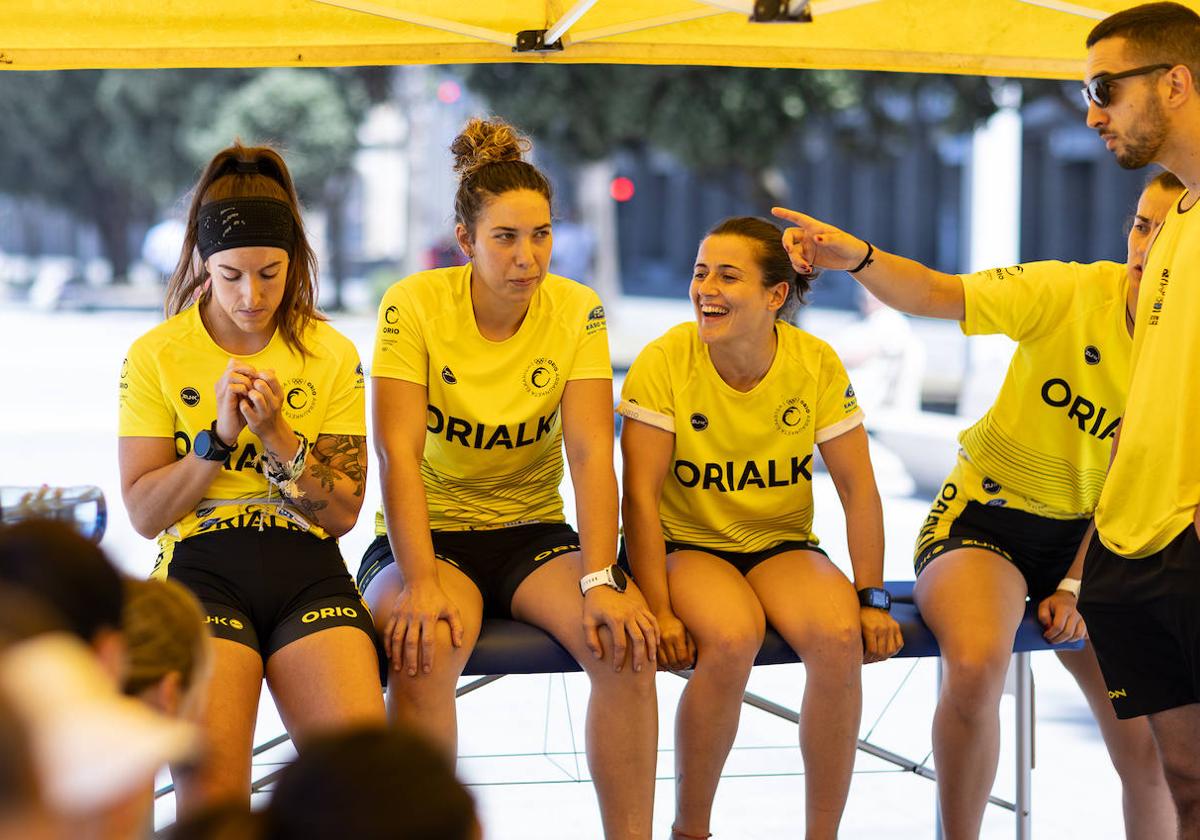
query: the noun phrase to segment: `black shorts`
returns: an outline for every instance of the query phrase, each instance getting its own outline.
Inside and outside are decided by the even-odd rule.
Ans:
[[[335,540],[320,539],[303,532],[271,527],[260,531],[256,528],[233,528],[190,537],[177,543],[156,571],[186,586],[198,597],[206,612],[206,620],[215,637],[237,642],[258,651],[264,662],[274,653],[297,639],[340,625],[360,628],[382,654],[370,614],[347,570]]]
[[[683,550],[703,552],[721,559],[732,565],[744,576],[761,563],[770,558],[789,551],[814,551],[827,557],[826,552],[811,541],[785,541],[769,548],[754,552],[738,552],[711,548],[689,544],[667,541],[665,547],[667,554]]]
[[[1025,579],[1030,599],[1036,603],[1053,593],[1070,568],[1089,524],[1087,519],[1053,519],[1014,508],[988,505],[972,500],[957,506],[943,494],[931,510],[918,540],[914,561],[915,574],[919,575],[933,561],[947,552],[962,548],[984,549],[1005,558],[1017,568]]]
[[[1117,718],[1126,719],[1200,702],[1200,563],[1200,540],[1190,524],[1162,550],[1147,557],[1129,560],[1108,550],[1096,535],[1088,546],[1078,609],[1085,619]]]
[[[524,580],[547,560],[560,555],[580,550],[578,533],[566,523],[533,523],[496,529],[455,531],[432,531],[431,535],[435,557],[457,568],[470,578],[483,597],[485,618],[511,618],[511,603],[517,589]],[[365,553],[357,577],[359,588],[365,592],[378,571],[395,561],[386,535],[381,535],[374,540]]]

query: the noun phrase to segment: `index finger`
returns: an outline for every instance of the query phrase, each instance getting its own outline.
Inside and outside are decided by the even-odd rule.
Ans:
[[[776,217],[801,226],[814,224],[814,219],[800,212],[791,210],[787,208],[777,206],[772,208],[771,213]]]

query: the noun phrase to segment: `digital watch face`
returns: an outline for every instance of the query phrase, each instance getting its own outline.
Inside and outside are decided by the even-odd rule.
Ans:
[[[868,607],[886,610],[890,608],[890,594],[885,590],[877,589],[863,591],[864,601],[863,605]]]
[[[627,587],[627,579],[623,569],[619,566],[614,564],[611,568],[613,578],[617,592],[624,592]]]

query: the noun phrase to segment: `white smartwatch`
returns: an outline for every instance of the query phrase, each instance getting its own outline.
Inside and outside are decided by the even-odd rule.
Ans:
[[[608,586],[620,593],[624,592],[627,587],[627,579],[623,570],[618,565],[614,564],[599,571],[584,575],[580,580],[581,593],[585,595],[589,590],[599,586]]]
[[[1058,584],[1056,588],[1057,590],[1070,592],[1078,599],[1081,586],[1081,580],[1076,578],[1064,577]]]

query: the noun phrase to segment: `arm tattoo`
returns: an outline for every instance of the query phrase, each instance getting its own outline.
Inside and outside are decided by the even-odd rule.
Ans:
[[[332,492],[337,479],[345,477],[353,483],[354,495],[360,497],[364,494],[366,479],[366,466],[365,435],[320,435],[313,446],[308,470],[309,474],[319,482],[325,491]]]

